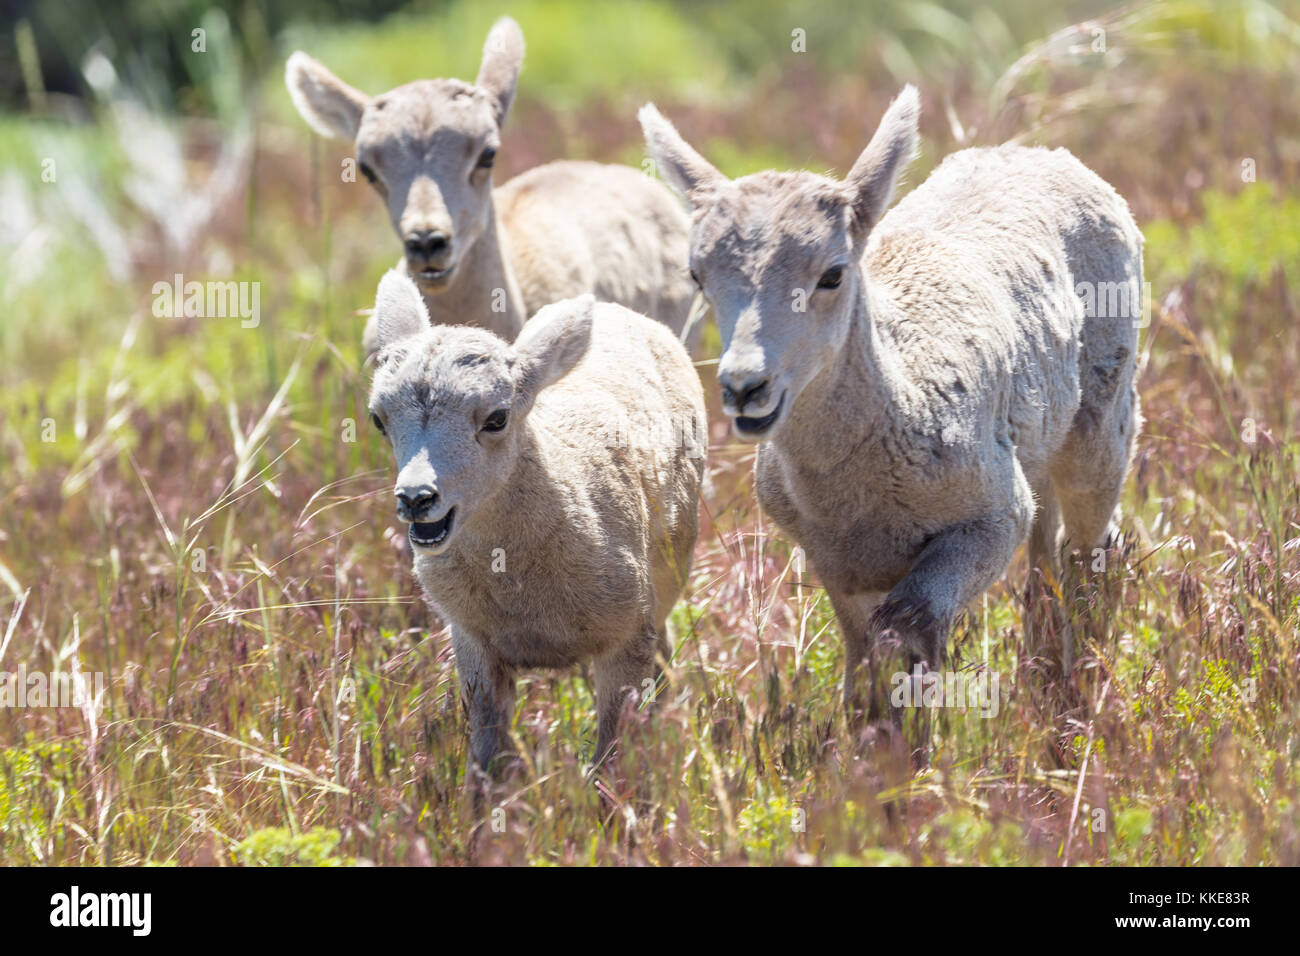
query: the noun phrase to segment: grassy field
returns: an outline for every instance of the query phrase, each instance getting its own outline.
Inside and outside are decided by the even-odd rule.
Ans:
[[[174,90],[101,52],[85,57],[86,99],[12,102],[0,117],[0,289],[0,671],[104,674],[100,708],[0,707],[0,864],[951,864],[1300,865],[1300,99],[1300,9],[1261,2],[1142,4],[1116,12],[1076,3],[848,5],[765,1],[757,6],[636,3],[615,10],[577,2],[439,5],[368,24],[296,25],[270,40],[256,76],[220,45],[249,26],[207,19],[209,49],[185,90]],[[922,157],[907,180],[914,185],[949,151],[1009,139],[1068,147],[1125,195],[1144,230],[1153,306],[1142,340],[1144,431],[1124,502],[1131,552],[1072,605],[1079,653],[1068,692],[1043,685],[1040,663],[1024,652],[1023,556],[955,630],[953,667],[998,675],[1003,697],[995,716],[939,709],[931,769],[917,774],[864,755],[845,731],[839,705],[840,640],[827,600],[754,503],[751,448],[734,443],[715,417],[700,541],[687,598],[676,610],[672,685],[652,712],[627,714],[624,750],[635,755],[634,786],[586,782],[596,726],[587,675],[527,673],[514,726],[528,766],[477,808],[461,786],[467,746],[447,633],[419,600],[390,506],[391,451],[367,421],[359,335],[379,277],[400,251],[376,197],[338,175],[348,147],[316,138],[287,104],[278,65],[300,45],[369,93],[424,75],[472,76],[486,26],[503,11],[520,19],[530,50],[498,164],[499,178],[559,156],[641,163],[634,107],[653,97],[729,175],[777,165],[845,172],[903,81],[922,89]],[[156,317],[155,285],[176,276],[259,283],[260,319]],[[807,53],[791,51],[792,30],[806,30]],[[700,368],[715,413],[712,367]]]

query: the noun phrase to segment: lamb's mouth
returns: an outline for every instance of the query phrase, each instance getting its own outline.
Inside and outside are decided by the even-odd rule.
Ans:
[[[757,439],[769,432],[779,418],[783,410],[786,393],[783,393],[775,409],[767,415],[759,418],[738,416],[734,419],[735,428],[741,437]]]
[[[413,548],[436,551],[441,550],[448,540],[451,533],[455,511],[453,506],[442,519],[434,522],[414,522],[409,525],[408,536]]]
[[[450,264],[440,268],[429,266],[413,271],[413,276],[419,285],[428,286],[439,286],[446,283],[454,270],[454,265]]]

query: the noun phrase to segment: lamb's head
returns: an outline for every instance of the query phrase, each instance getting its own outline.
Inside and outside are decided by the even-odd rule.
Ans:
[[[874,136],[843,183],[811,173],[764,172],[730,181],[691,148],[652,104],[642,108],[640,118],[650,154],[659,171],[692,207],[690,262],[692,274],[712,306],[724,344],[718,370],[724,408],[738,437],[756,442],[776,435],[801,392],[842,350],[863,293],[859,262],[871,230],[887,208],[898,176],[915,152],[919,100],[915,89],[908,85],[890,106]]]
[[[464,326],[430,326],[421,294],[408,277],[392,270],[380,281],[375,308],[379,349],[369,403],[372,421],[390,440],[399,470],[394,490],[398,517],[409,524],[409,538],[416,551],[436,554],[447,550],[457,529],[472,526],[482,506],[507,486],[526,445],[527,417],[540,390],[567,374],[585,353],[590,339],[594,299],[589,295],[551,305],[539,311],[513,346],[488,331]]]
[[[404,85],[372,98],[341,81],[321,64],[300,51],[291,55],[286,66],[286,84],[301,115],[322,135],[354,140],[357,168],[386,201],[393,226],[404,244],[407,269],[427,294],[441,291],[450,284],[464,255],[483,234],[490,219],[493,162],[500,143],[500,131],[512,101],[523,56],[523,36],[514,20],[505,18],[497,22],[487,38],[476,84],[452,79],[423,80]]]

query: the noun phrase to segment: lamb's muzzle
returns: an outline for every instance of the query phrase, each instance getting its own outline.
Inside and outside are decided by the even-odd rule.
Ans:
[[[444,550],[449,543],[455,517],[455,507],[449,509],[440,520],[425,522],[411,522],[408,531],[408,538],[415,549],[437,554]]]
[[[397,508],[398,519],[408,522],[424,521],[436,505],[439,497],[436,488],[426,484],[413,487],[399,484],[395,492],[398,503]]]
[[[761,348],[752,348],[737,341],[736,330],[745,324],[747,316],[742,316],[724,328],[731,333],[726,340],[726,347],[719,363],[718,374],[723,412],[732,419],[734,434],[744,441],[762,441],[773,432],[785,408],[788,389],[783,376],[771,376],[767,356]]]
[[[761,440],[772,433],[781,417],[784,408],[787,393],[783,391],[780,396],[775,407],[772,411],[765,414],[738,415],[734,417],[733,424],[737,435],[743,439],[754,441]]]
[[[404,242],[407,270],[421,287],[436,288],[450,281],[456,266],[451,238],[446,232],[423,229],[406,234]]]

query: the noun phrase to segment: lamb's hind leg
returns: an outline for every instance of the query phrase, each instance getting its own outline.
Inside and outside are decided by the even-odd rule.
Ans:
[[[1063,446],[1055,452],[1048,469],[1064,518],[1067,553],[1111,546],[1117,538],[1120,494],[1142,421],[1135,381],[1137,345],[1143,275],[1139,236],[1123,234],[1105,234],[1094,237],[1071,252],[1071,265],[1076,277],[1098,290],[1113,288],[1131,291],[1129,295],[1097,301],[1097,312],[1084,319],[1079,358],[1080,402]]]
[[[1140,421],[1137,394],[1127,380],[1124,389],[1109,407],[1082,408],[1065,446],[1052,467],[1052,483],[1059,502],[1065,531],[1063,545],[1066,561],[1063,571],[1062,590],[1067,600],[1078,597],[1086,575],[1096,566],[1098,554],[1119,546],[1120,498]],[[1072,665],[1073,643],[1067,631],[1063,645],[1063,668],[1068,675]]]
[[[1066,470],[1066,476],[1057,479],[1056,487],[1065,531],[1064,546],[1065,553],[1081,552],[1086,556],[1096,549],[1106,549],[1117,543],[1120,517],[1119,499],[1127,467],[1127,457],[1119,457],[1097,467],[1084,466],[1082,475],[1075,465]]]
[[[1087,553],[1098,548],[1109,548],[1118,543],[1120,511],[1119,502],[1141,420],[1138,397],[1132,385],[1129,381],[1108,407],[1082,407],[1067,441],[1051,468],[1052,482],[1060,505],[1065,531],[1065,552],[1081,551]]]
[[[1056,596],[1061,580],[1061,541],[1062,525],[1059,505],[1050,481],[1044,479],[1040,487],[1036,489],[1037,508],[1028,546],[1028,579],[1025,595],[1025,628],[1026,642],[1032,654],[1042,655],[1052,643],[1053,636],[1058,634],[1063,641],[1069,641],[1065,631],[1066,622],[1060,602]]]
[[[1028,555],[1031,567],[1043,567],[1055,573],[1059,570],[1061,524],[1060,507],[1050,482],[1044,481],[1042,487],[1036,490],[1037,508],[1029,540]]]
[[[669,651],[665,632],[648,625],[640,635],[596,660],[594,666],[597,719],[597,741],[590,774],[591,779],[600,781],[600,800],[608,823],[624,806],[633,808],[638,819],[645,818],[653,806],[639,796],[646,774],[635,763],[643,758],[641,751],[630,747],[624,752],[619,743],[621,719],[630,703],[638,704],[654,698],[662,672],[661,659],[666,662]]]

